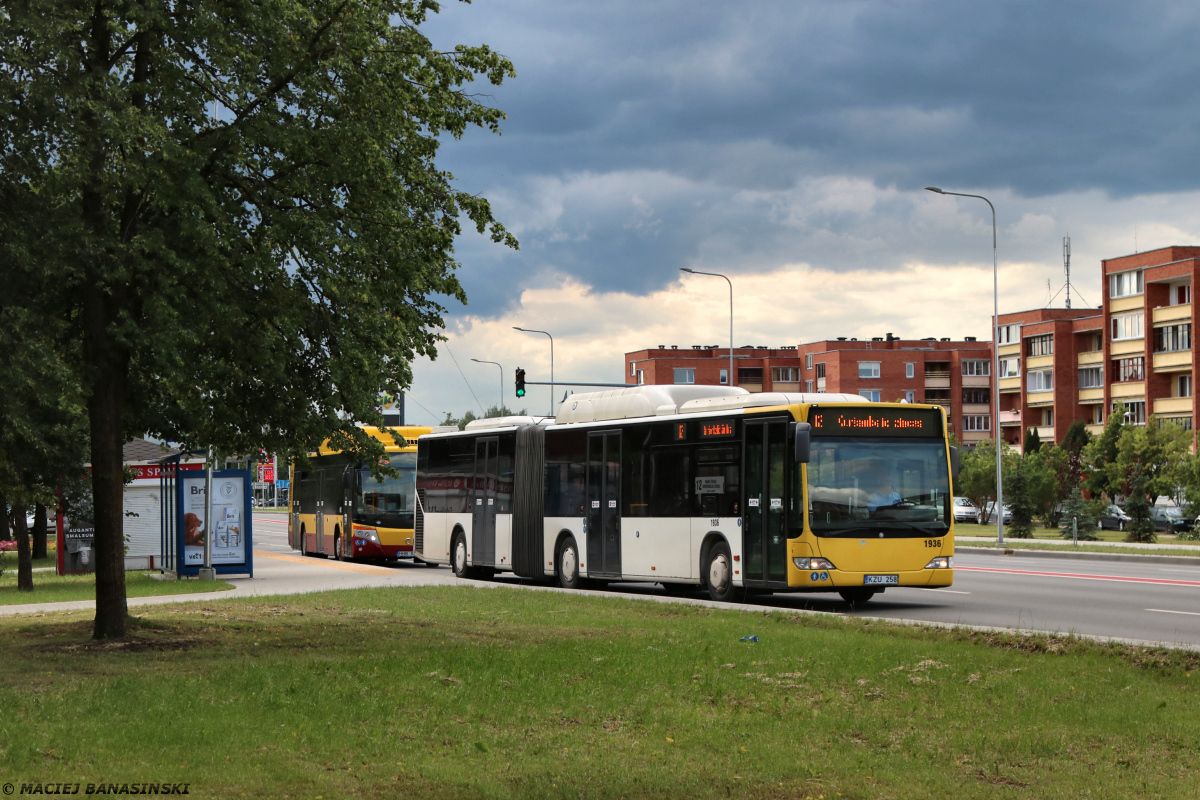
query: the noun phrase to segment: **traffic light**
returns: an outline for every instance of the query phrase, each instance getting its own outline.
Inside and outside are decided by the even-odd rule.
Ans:
[[[515,375],[515,396],[518,398],[522,398],[526,395],[525,382],[525,371],[521,368],[517,367]]]

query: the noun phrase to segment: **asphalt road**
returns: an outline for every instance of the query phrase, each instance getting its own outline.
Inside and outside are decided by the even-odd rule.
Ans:
[[[778,594],[751,598],[750,605],[902,620],[1086,635],[1200,648],[1200,565],[1115,562],[1086,559],[1041,558],[980,554],[955,556],[956,580],[952,588],[933,590],[890,588],[861,608],[852,609],[835,594]],[[287,545],[284,516],[255,515],[255,551],[294,555]],[[391,568],[404,576],[404,585],[466,583],[455,579],[448,568],[431,569],[410,564]],[[663,590],[655,584],[609,584],[604,593],[663,597]],[[522,583],[519,578],[500,576],[491,584]],[[690,602],[700,602],[707,596],[697,592]],[[312,559],[315,568],[322,559]]]

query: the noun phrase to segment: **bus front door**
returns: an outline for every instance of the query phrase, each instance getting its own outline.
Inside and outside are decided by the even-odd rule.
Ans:
[[[621,575],[620,478],[621,446],[621,432],[589,432],[588,447],[587,497],[587,571],[589,575],[617,576]]]
[[[472,529],[471,560],[474,565],[495,566],[496,498],[498,475],[497,463],[498,457],[498,437],[489,437],[476,440],[476,447],[472,514]]]
[[[760,421],[747,421],[744,426],[744,447],[745,493],[743,532],[743,579],[749,583],[786,582],[787,541],[785,523],[785,464],[787,419],[782,418]]]

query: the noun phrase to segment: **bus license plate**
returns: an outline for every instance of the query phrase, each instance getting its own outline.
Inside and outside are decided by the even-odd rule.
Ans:
[[[899,585],[899,575],[864,575],[864,585]]]

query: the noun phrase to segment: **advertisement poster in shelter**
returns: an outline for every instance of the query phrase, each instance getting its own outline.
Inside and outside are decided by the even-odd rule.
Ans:
[[[203,565],[205,539],[211,533],[213,537],[211,548],[213,565],[245,564],[246,499],[244,495],[244,479],[240,477],[213,477],[212,525],[205,519],[205,481],[203,473],[182,477],[182,505],[181,509],[183,533],[184,563],[190,567]]]

